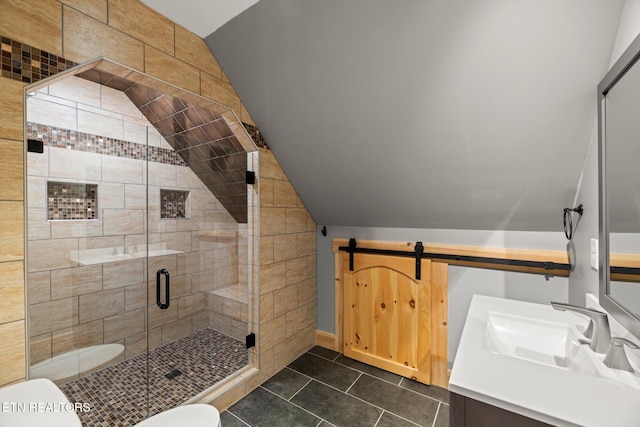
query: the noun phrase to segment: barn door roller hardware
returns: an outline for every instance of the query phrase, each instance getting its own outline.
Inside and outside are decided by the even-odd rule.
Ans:
[[[518,259],[486,257],[479,256],[461,255],[450,253],[436,253],[424,252],[424,247],[421,241],[416,242],[415,246],[413,251],[407,251],[387,249],[380,249],[357,247],[357,243],[355,238],[350,238],[348,246],[340,246],[337,250],[346,251],[349,255],[349,271],[354,271],[354,254],[359,253],[383,255],[415,258],[416,264],[416,280],[420,280],[421,263],[421,259],[429,259],[438,260],[444,262],[450,261],[449,264],[470,266],[468,267],[491,268],[502,270],[507,269],[517,271],[520,269],[525,269],[530,273],[544,274],[550,276],[549,272],[554,271],[570,271],[571,267],[570,264],[558,263],[551,261],[533,261]],[[539,271],[530,271],[534,269]]]

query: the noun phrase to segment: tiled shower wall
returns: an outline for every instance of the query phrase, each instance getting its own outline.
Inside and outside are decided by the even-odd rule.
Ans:
[[[29,226],[28,311],[30,322],[30,355],[32,364],[72,350],[98,344],[119,343],[125,346],[125,357],[132,357],[146,350],[145,310],[149,310],[149,346],[154,348],[208,326],[216,327],[216,317],[206,308],[208,292],[238,282],[238,225],[235,221],[188,167],[175,164],[171,155],[146,163],[141,159],[144,149],[133,150],[139,154],[125,158],[118,148],[126,142],[129,149],[143,148],[148,134],[149,143],[163,150],[172,150],[123,93],[73,76],[43,89],[26,102],[29,138],[41,139],[48,134],[44,153],[28,153]],[[98,184],[97,220],[81,221],[47,221],[47,180]],[[161,219],[161,191],[165,188],[190,192],[190,218]],[[171,275],[171,302],[168,310],[160,310],[155,304],[155,270],[166,267]],[[144,250],[147,226],[150,249],[149,284],[145,283],[145,264],[143,258],[101,263],[97,252],[135,255]],[[176,254],[156,256],[160,245]],[[149,183],[148,226],[145,221],[147,203],[147,178]],[[72,141],[73,149],[66,148]]]
[[[202,39],[135,0],[3,0],[0,4],[0,35],[76,62],[83,62],[99,56],[104,56],[195,93],[230,106],[244,123],[255,125]],[[0,81],[0,233],[0,274],[3,297],[0,301],[0,385],[25,380],[24,244],[23,146],[25,137],[23,129],[24,89],[26,83],[1,76]],[[260,359],[255,361],[262,373],[237,384],[213,403],[222,409],[236,401],[274,373],[276,356],[278,366],[289,362],[299,343],[303,346],[309,341],[310,333],[289,331],[283,335],[280,326],[282,313],[273,319],[270,306],[260,307],[262,297],[256,294],[253,315],[266,330],[258,335],[258,341],[269,340],[259,351]],[[258,294],[271,278],[258,272],[261,266],[275,264],[270,276],[281,281],[296,272],[295,264],[275,262],[267,256],[251,265],[261,284],[253,289]],[[272,156],[268,150],[260,150],[260,163],[266,162],[264,172],[260,171],[259,182],[265,177],[266,193],[273,195],[273,189],[267,189],[270,181],[284,181],[284,175],[275,158],[264,159],[265,155]],[[274,226],[280,224],[270,237],[286,234],[286,216],[274,216],[260,210],[260,223],[268,218]],[[307,255],[307,271],[301,280],[315,282],[315,252]],[[307,311],[308,329],[315,329],[315,319]],[[296,299],[296,307],[283,314],[291,316],[304,304]],[[267,305],[275,290],[265,291],[264,300]],[[276,249],[271,240],[267,239],[266,247]],[[269,329],[266,323],[276,320]],[[258,314],[267,312],[265,319]]]

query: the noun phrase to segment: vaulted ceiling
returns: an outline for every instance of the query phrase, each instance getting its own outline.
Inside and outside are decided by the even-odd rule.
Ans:
[[[561,209],[572,204],[596,118],[596,85],[607,70],[624,2],[618,0],[261,0],[207,36],[206,40],[317,224],[395,227],[551,231],[562,230]]]

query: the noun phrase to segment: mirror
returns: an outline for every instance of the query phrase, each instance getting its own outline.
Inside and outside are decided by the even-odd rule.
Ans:
[[[640,37],[637,37],[598,86],[599,104],[599,144],[600,238],[600,304],[632,333],[640,339],[640,60]]]

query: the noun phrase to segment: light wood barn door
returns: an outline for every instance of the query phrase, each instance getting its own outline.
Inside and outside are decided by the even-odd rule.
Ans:
[[[358,254],[354,254],[354,271],[349,271],[349,254],[344,254],[344,352],[346,356],[426,384],[431,384],[431,299],[430,272],[431,264],[429,260],[421,260],[421,280],[415,280],[415,259],[389,256]]]

